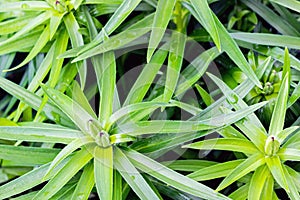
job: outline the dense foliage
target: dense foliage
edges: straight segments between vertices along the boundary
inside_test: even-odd
[[[300,102],[300,63],[299,59],[300,39],[300,2],[295,0],[73,0],[1,0],[0,5],[0,192],[0,199],[37,200],[46,199],[89,199],[114,200],[131,199],[221,199],[248,200],[300,199]]]

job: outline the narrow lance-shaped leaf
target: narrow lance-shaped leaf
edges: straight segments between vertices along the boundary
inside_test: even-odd
[[[221,44],[219,34],[216,26],[215,21],[211,13],[212,12],[210,8],[209,7],[207,0],[200,0],[202,1],[196,0],[191,0],[191,4],[192,4],[199,17],[201,20],[202,24],[211,36],[219,51],[221,51]]]
[[[194,132],[202,130],[207,130],[215,128],[229,125],[243,118],[256,110],[266,104],[266,102],[261,102],[263,103],[256,104],[244,109],[239,110],[233,113],[222,115],[205,120],[201,121],[188,121],[162,120],[144,121],[140,121],[133,123],[128,123],[120,125],[116,128],[112,130],[112,133],[125,133],[133,136],[138,135],[154,133],[175,133]]]
[[[175,96],[177,97],[195,84],[201,77],[206,71],[209,66],[209,65],[215,58],[221,54],[216,47],[212,47],[212,48],[207,50],[202,53],[196,58],[183,70],[179,79],[178,85],[175,92]]]
[[[252,69],[250,65],[245,58],[243,54],[236,43],[230,36],[226,29],[225,28],[214,13],[211,12],[212,14],[219,34],[222,50],[224,50],[228,55],[235,63],[249,78],[253,83],[261,88],[261,84],[259,80]],[[203,24],[202,20],[191,6],[191,5],[185,2],[186,7],[187,7],[194,17],[202,24]]]
[[[42,33],[39,38],[36,42],[32,49],[26,58],[18,65],[10,69],[9,71],[12,71],[22,67],[25,65],[37,55],[42,50],[49,40],[50,38],[50,30],[49,26],[46,26],[46,27]]]
[[[74,175],[92,159],[92,155],[85,149],[76,153],[64,166],[43,188],[39,191],[33,199],[34,200],[47,200],[49,199],[63,187]]]
[[[266,162],[268,167],[277,183],[289,193],[289,189],[286,177],[285,178],[285,173],[284,173],[282,164],[280,159],[279,156],[275,155],[275,156],[265,158],[265,162]]]
[[[80,106],[86,110],[91,116],[95,116],[95,115],[94,111],[89,102],[83,91],[81,90],[80,86],[77,81],[73,81],[73,86],[71,90],[72,92],[72,99],[77,102]]]
[[[46,174],[44,175],[46,176],[54,170],[54,169],[61,161],[67,157],[76,150],[81,147],[87,144],[95,142],[94,141],[94,139],[89,136],[87,136],[85,137],[79,138],[75,140],[70,143],[60,151],[58,155],[54,158]]]
[[[277,98],[272,116],[270,124],[269,133],[270,135],[274,135],[277,136],[282,129],[283,131],[285,117],[287,108],[287,103],[289,94],[290,78],[290,62],[289,55],[287,50],[286,48],[285,54],[284,71],[283,73],[284,77],[282,82],[281,83],[280,89]]]
[[[299,36],[299,32],[286,21],[281,17],[274,12],[274,11],[264,4],[263,3],[251,1],[241,0],[243,3],[259,15],[265,20],[272,26],[276,29],[281,33],[285,35],[298,36]]]
[[[4,126],[0,128],[0,137],[1,139],[12,140],[22,140],[30,142],[42,142],[57,143],[61,143],[66,144],[71,142],[76,139],[80,138],[84,136],[80,131],[69,129],[52,128],[31,126],[22,127],[18,126]],[[1,119],[0,120],[0,124],[2,124]]]
[[[44,148],[36,147],[13,146],[11,145],[0,145],[0,159],[2,159],[15,162],[20,165],[25,166],[34,166],[47,163],[49,162],[58,154],[59,150],[57,149]]]
[[[210,188],[195,181],[172,170],[153,160],[135,151],[129,149],[124,152],[130,159],[136,167],[152,176],[161,181],[175,188],[201,198],[213,200],[219,200],[230,199],[216,192]]]
[[[167,1],[163,0],[159,0],[156,9],[156,11],[153,23],[153,28],[150,37],[150,39],[147,54],[147,63],[149,63],[154,52],[157,47],[162,39],[168,24],[171,18],[176,1],[177,0],[169,0]]]
[[[4,1],[0,6],[0,12],[4,12],[20,10],[27,11],[39,11],[48,10],[52,8],[47,2],[39,1],[26,1],[14,2],[10,2]]]
[[[264,197],[265,197],[266,200],[278,200],[278,199],[275,192],[274,191],[274,179],[272,175],[270,174],[271,175],[267,176],[261,196]]]
[[[170,103],[149,102],[140,102],[142,103],[137,103],[126,106],[120,109],[111,115],[109,119],[110,124],[111,124],[133,112],[136,112],[142,110],[151,108],[168,107],[175,106],[174,104]]]
[[[0,35],[4,35],[13,33],[19,31],[21,29],[31,21],[34,16],[30,15],[26,16],[21,17],[23,18],[17,18],[0,22]]]
[[[90,115],[90,114],[81,107],[78,103],[74,101],[69,97],[56,90],[45,85],[41,85],[44,91],[48,96],[62,111],[68,115],[71,120],[85,133],[89,133],[91,131],[89,127],[89,124],[90,120],[94,119],[95,117]]]
[[[71,40],[72,46],[74,48],[84,45],[83,37],[81,33],[78,31],[80,28],[78,23],[77,22],[75,17],[71,11],[70,13],[63,18],[64,19],[64,23],[65,25]],[[76,63],[76,66],[79,73],[81,86],[83,88],[85,87],[87,71],[87,65],[86,61],[81,61]]]
[[[0,46],[7,44],[17,39],[23,35],[27,33],[38,26],[39,25],[43,23],[48,20],[51,16],[51,12],[49,11],[47,12],[45,12],[39,15],[35,18],[23,28],[8,39],[1,42],[0,41]]]
[[[297,12],[300,13],[300,2],[296,0],[270,0],[270,1],[278,4],[288,8]]]
[[[88,50],[94,47],[103,41],[107,35],[110,35],[113,31],[117,29],[122,22],[128,17],[141,1],[142,0],[130,0],[126,1],[122,1],[122,3],[110,18],[103,28],[101,32],[96,36],[94,40],[83,48],[78,50],[77,51],[77,55],[79,55]]]
[[[265,162],[264,158],[262,154],[258,153],[253,155],[247,159],[233,170],[220,184],[216,190],[219,191],[225,188],[237,180],[244,176],[250,172],[255,170],[260,166],[264,164]]]
[[[0,199],[5,199],[7,198],[23,192],[32,188],[42,183],[44,179],[44,175],[46,172],[50,164],[45,164],[13,180],[1,186],[0,187]],[[69,160],[70,159],[64,159],[55,169],[45,180],[47,180],[59,171]]]
[[[206,149],[210,150],[214,149],[221,150],[226,150],[231,151],[242,152],[246,154],[253,154],[258,152],[258,149],[249,141],[245,139],[229,138],[218,138],[216,139],[211,139],[198,142],[182,146],[184,147],[182,148],[202,149]]]
[[[95,183],[94,176],[94,171],[93,164],[91,163],[89,163],[84,167],[83,172],[77,184],[72,196],[71,200],[76,200],[80,199],[85,200],[83,199],[88,199],[93,188]]]
[[[153,56],[150,62],[147,64],[145,66],[129,92],[123,105],[124,106],[134,103],[141,102],[145,96],[152,83],[168,54],[167,47],[168,47],[166,44],[159,49],[157,51]]]
[[[280,47],[286,47],[293,48],[297,49],[300,48],[300,41],[299,37],[283,35],[270,34],[264,33],[249,33],[240,32],[236,33],[232,33],[230,34],[234,39],[243,41],[254,44],[264,45]]]
[[[100,54],[101,68],[101,74],[98,75],[98,78],[100,78],[100,101],[99,114],[99,118],[101,122],[103,125],[108,121],[110,116],[111,116],[113,109],[113,103],[115,87],[116,79],[116,65],[114,52],[108,52],[101,55]]]
[[[0,87],[9,93],[36,110],[38,110],[42,102],[41,97],[40,97],[33,93],[27,90],[8,80],[4,78],[0,77]],[[55,121],[63,123],[70,122],[66,115],[59,109],[57,107],[50,103],[46,103],[46,104],[43,110],[47,117],[52,120]]]
[[[107,148],[103,148],[96,146],[94,150],[94,170],[96,186],[98,194],[101,200],[112,199],[113,195],[113,147],[111,146]]]
[[[172,35],[170,43],[170,50],[168,60],[167,72],[166,79],[165,87],[163,97],[163,101],[165,102],[169,102],[172,97],[174,92],[177,85],[181,69],[183,59],[186,40],[186,36],[182,33],[178,32],[173,32]]]
[[[151,188],[139,172],[129,160],[125,154],[118,148],[116,148],[114,154],[114,164],[116,168],[132,189],[140,198],[140,199],[144,200],[148,199],[159,200],[159,198]]]
[[[245,122],[240,124],[242,130],[258,148],[262,150],[264,147],[264,141],[265,141],[267,137],[267,133],[264,127],[256,116],[255,114],[250,114],[250,115],[246,117],[247,122],[246,120]],[[231,90],[225,83],[215,76],[209,73],[208,74],[208,75],[218,86],[227,98],[227,102],[229,102],[231,106],[233,106],[236,110],[244,108],[247,108],[248,106],[243,100],[243,99],[238,96],[238,94]],[[260,131],[253,131],[254,128]]]
[[[248,199],[254,200],[258,200],[261,199],[263,189],[265,185],[266,179],[271,175],[269,169],[268,171],[268,167],[265,165],[264,165],[255,170],[255,171],[251,179],[250,184],[248,195]]]
[[[198,170],[192,173],[187,175],[187,177],[191,178],[197,181],[202,181],[209,180],[217,178],[225,177],[226,176],[235,168],[245,160],[243,159],[237,159],[239,160],[235,160],[222,163],[218,163],[204,168]]]
[[[299,191],[297,188],[296,182],[294,181],[293,177],[289,172],[287,166],[283,165],[282,167],[283,167],[284,176],[286,177],[287,182],[290,192],[288,193],[289,197],[293,200],[296,200],[300,198]]]

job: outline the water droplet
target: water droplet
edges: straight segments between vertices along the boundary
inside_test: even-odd
[[[21,5],[22,10],[23,9],[28,9],[30,6],[28,4],[24,3]]]

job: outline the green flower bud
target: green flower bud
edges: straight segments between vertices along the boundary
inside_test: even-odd
[[[265,154],[269,156],[274,156],[276,154],[280,147],[280,144],[278,140],[276,140],[275,136],[272,136],[272,135],[268,137],[265,144]]]
[[[269,82],[267,82],[264,87],[263,90],[263,92],[266,94],[264,95],[269,95],[273,93],[274,89],[273,85]]]
[[[101,130],[97,136],[96,135],[95,141],[99,146],[103,148],[107,148],[107,147],[111,146],[109,135],[107,132],[102,130],[102,132]]]

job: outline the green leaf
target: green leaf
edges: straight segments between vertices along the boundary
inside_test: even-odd
[[[49,87],[45,85],[40,86],[42,87],[44,91],[53,102],[68,116],[69,116],[72,121],[86,134],[90,132],[89,125],[89,120],[93,120],[93,116],[92,116],[86,111],[76,102],[74,101],[69,97],[56,90]]]
[[[295,133],[289,138],[287,140],[283,145],[282,148],[289,147],[293,147],[294,143],[295,143],[299,142],[300,138],[300,134],[299,133],[300,129],[299,126],[297,130],[295,130]],[[284,131],[287,129],[282,130]]]
[[[17,18],[9,20],[4,21],[0,23],[0,35],[4,35],[13,33],[19,31],[21,29],[32,20],[33,16],[31,15],[26,15],[21,18]]]
[[[172,170],[153,160],[135,151],[131,150],[126,150],[125,153],[133,163],[136,167],[152,176],[161,181],[175,188],[193,195],[201,198],[213,200],[230,199],[218,193],[208,187],[197,182]]]
[[[133,190],[139,197],[139,198],[143,200],[150,199],[155,199],[159,200],[159,198],[145,180],[134,166],[128,159],[126,155],[118,148],[116,148],[114,152],[114,165],[118,171],[130,186]]]
[[[7,54],[15,52],[20,52],[24,51],[27,52],[27,48],[28,49],[31,49],[34,44],[38,39],[40,35],[42,32],[38,27],[37,30],[31,32],[27,34],[25,34],[21,36],[15,40],[5,44],[1,44],[0,55]],[[20,44],[22,44],[21,48],[20,45]],[[28,50],[29,51],[31,50]]]
[[[42,148],[38,147],[30,147],[18,146],[4,145],[0,145],[0,158],[5,160],[12,161],[13,161],[23,166],[34,166],[44,164],[49,162],[58,154],[59,150],[59,149]]]
[[[176,88],[177,83],[179,78],[181,68],[184,55],[184,52],[186,40],[186,36],[179,32],[175,32],[175,30],[172,34],[170,44],[170,48],[169,53],[167,70],[166,77],[166,81],[164,87],[163,102],[169,102],[171,99]]]
[[[32,170],[24,175],[17,178],[1,186],[0,187],[0,199],[4,199],[15,195],[21,193],[38,185],[44,181],[44,175],[51,164],[49,163]],[[55,169],[46,179],[47,180],[59,171],[69,160],[70,159],[64,159]]]
[[[100,80],[100,100],[99,115],[100,121],[103,125],[106,124],[113,111],[113,103],[114,95],[116,80],[116,65],[114,52],[108,52],[101,55],[100,56],[101,69],[98,70],[102,70],[95,73],[100,73],[96,76],[101,79]]]
[[[203,26],[205,28],[212,38],[217,47],[220,52],[222,48],[219,35],[215,22],[215,21],[213,17],[212,12],[208,4],[207,0],[200,1],[196,0],[191,0],[191,4],[192,4],[199,18],[202,23],[201,23]]]
[[[75,154],[64,166],[44,187],[39,191],[33,199],[34,200],[47,200],[60,190],[75,174],[91,160],[92,156],[86,149],[80,151],[75,153]]]
[[[207,106],[211,105],[214,101],[214,99],[210,96],[211,95],[207,93],[199,84],[195,84],[195,86],[197,90],[202,98],[204,102]]]
[[[112,199],[113,195],[113,147],[111,146],[107,148],[103,148],[96,146],[94,150],[94,157],[95,155],[94,162],[94,170],[97,192],[101,200]]]
[[[213,150],[211,149],[224,150],[240,152],[247,154],[254,154],[258,152],[259,151],[253,144],[253,143],[245,139],[229,138],[217,138],[215,139],[211,139],[198,142],[182,146],[183,148],[200,149]]]
[[[300,151],[297,147],[296,145],[298,144],[299,146],[299,143],[297,143],[290,148],[281,148],[277,154],[283,162],[284,161],[290,160],[293,161],[300,161]]]
[[[94,141],[94,139],[89,136],[85,136],[87,137],[82,137],[75,140],[74,140],[62,149],[59,153],[53,160],[45,176],[46,176],[51,173],[52,170],[63,160],[76,150],[83,146],[87,144],[95,142]]]
[[[216,162],[204,160],[198,160],[194,159],[192,160],[182,160],[166,161],[162,162],[162,164],[169,168],[173,170],[180,171],[192,172],[203,169],[204,168],[217,164]]]
[[[110,18],[103,28],[101,32],[96,36],[94,40],[89,43],[91,44],[86,45],[83,49],[79,50],[78,54],[77,55],[81,54],[86,51],[94,47],[100,43],[104,41],[104,39],[120,26],[121,23],[128,17],[141,1],[142,0],[131,0],[127,1],[123,1],[122,3]]]
[[[71,142],[76,139],[81,138],[84,136],[80,131],[69,129],[52,127],[52,128],[48,127],[44,127],[28,126],[24,127],[14,126],[4,126],[0,128],[0,137],[1,139],[12,140],[22,140],[32,142],[41,142],[60,143],[67,144]]]
[[[228,197],[232,198],[230,199],[241,200],[245,200],[247,199],[247,195],[249,190],[249,186],[250,184],[248,183],[240,187],[229,195]]]
[[[92,116],[95,118],[97,118],[97,117],[88,100],[84,93],[81,89],[80,86],[77,81],[73,81],[72,94],[72,99],[76,102]]]
[[[267,133],[264,127],[256,116],[255,114],[249,114],[251,115],[247,116],[243,122],[238,124],[240,129],[244,132],[244,134],[261,150],[265,149],[264,148],[264,141],[265,141],[267,137]],[[237,110],[245,108],[249,107],[248,106],[238,94],[233,91],[222,81],[215,76],[209,73],[208,74],[208,75],[217,85],[221,90],[226,97],[227,98],[227,102],[231,105]],[[256,131],[253,130],[258,130]]]
[[[252,69],[250,65],[245,58],[243,54],[236,43],[230,36],[226,29],[225,28],[214,13],[211,12],[213,16],[220,39],[222,50],[226,52],[231,59],[248,77],[254,84],[260,87],[262,87],[260,82],[259,80]],[[185,5],[196,19],[202,24],[203,24],[202,20],[199,17],[196,12],[190,5],[186,3]]]
[[[295,0],[270,0],[270,1],[278,4],[288,8],[295,11],[300,13],[300,2]]]
[[[276,137],[279,133],[279,132],[283,130],[285,118],[287,107],[287,103],[289,94],[290,78],[290,69],[289,71],[290,65],[289,55],[287,51],[286,49],[284,68],[288,68],[286,74],[284,74],[284,77],[282,82],[281,83],[280,89],[277,98],[272,116],[270,124],[269,133],[271,135],[275,135]]]
[[[79,47],[83,45],[84,45],[83,37],[81,33],[79,31],[80,28],[78,23],[77,22],[75,17],[71,11],[70,13],[63,18],[64,19],[64,23],[66,27],[68,33],[70,37],[71,43],[73,48]],[[76,63],[77,71],[78,69],[80,79],[81,87],[83,88],[85,87],[87,72],[87,65],[86,61],[81,61]],[[62,51],[60,54],[63,53]]]
[[[152,108],[155,109],[161,107],[171,107],[175,105],[171,103],[149,102],[142,102],[140,103],[135,103],[124,107],[115,112],[110,116],[109,120],[109,124],[113,124],[114,123],[118,120],[130,114],[131,113],[146,109]]]
[[[288,108],[292,106],[293,104],[297,102],[297,101],[300,97],[300,83],[298,83],[298,84],[295,88],[289,99],[288,104]]]
[[[47,11],[49,12],[45,12],[39,15],[35,18],[30,21],[30,23],[29,23],[19,31],[13,35],[13,36],[8,39],[1,42],[0,41],[0,46],[7,44],[19,38],[23,35],[27,33],[33,29],[40,25],[46,21],[51,17],[51,12]]]
[[[17,126],[17,123],[14,122],[5,118],[0,118],[0,126]],[[1,133],[0,138],[2,135],[2,133],[3,127],[1,127],[0,132]]]
[[[248,158],[234,169],[220,184],[216,190],[219,191],[225,188],[242,177],[251,172],[255,170],[262,165],[265,164],[265,160],[263,155],[259,153],[253,155]]]
[[[187,112],[193,115],[195,115],[199,114],[202,110],[202,109],[193,105],[179,101],[174,100],[170,100],[170,104],[171,104],[178,107]]]
[[[281,17],[279,15],[275,14],[275,12],[265,5],[263,3],[250,1],[242,0],[243,3],[250,8],[259,15],[265,20],[272,26],[281,33],[286,35],[299,36],[299,32]]]
[[[50,39],[50,30],[49,26],[46,26],[46,27],[33,47],[30,52],[25,59],[21,63],[14,67],[5,71],[12,71],[20,68],[27,64],[30,61],[42,50]]]
[[[202,53],[191,62],[182,72],[178,82],[178,85],[175,92],[175,96],[177,97],[195,84],[201,77],[206,71],[209,66],[209,65],[215,58],[221,54],[216,47],[212,47],[212,48],[207,50]]]
[[[276,195],[274,191],[274,179],[272,175],[271,174],[266,178],[263,190],[261,196],[262,197],[266,198],[266,200],[271,200],[275,199]]]
[[[283,165],[282,164],[284,175],[285,176],[287,181],[288,187],[290,191],[288,194],[289,196],[292,200],[296,200],[300,198],[300,197],[297,187],[296,183],[293,179],[293,177],[288,171],[287,166]]]
[[[145,134],[156,133],[179,133],[194,132],[202,130],[207,130],[215,128],[229,125],[238,121],[256,110],[266,104],[266,102],[261,102],[263,103],[256,104],[229,114],[220,115],[212,118],[200,121],[192,121],[160,120],[144,121],[140,121],[133,123],[128,123],[119,125],[118,127],[112,130],[112,134],[122,133],[134,136]]]
[[[300,41],[299,37],[296,37],[284,35],[280,35],[264,33],[250,33],[239,32],[235,33],[232,33],[230,34],[234,39],[243,41],[254,44],[264,45],[281,47],[285,47],[299,49],[300,47]]]
[[[289,193],[289,189],[287,181],[285,176],[280,158],[276,154],[276,156],[269,157],[265,157],[265,161],[274,178],[279,185]]]
[[[113,192],[113,200],[122,200],[123,192],[122,181],[122,177],[118,171],[116,170],[114,170],[113,175],[114,173]]]
[[[124,31],[105,40],[100,44],[83,53],[79,56],[75,58],[72,62],[77,62],[91,57],[97,55],[113,50],[116,50],[121,48],[133,41],[139,38],[151,30],[150,26],[146,26],[151,23],[150,22],[150,18],[151,20],[153,18],[147,17],[147,22],[146,20],[142,20],[144,27],[140,28],[140,24],[135,24],[136,29],[135,27],[134,29],[131,27]],[[67,55],[69,54],[64,54],[61,56]]]
[[[200,169],[192,173],[187,175],[187,177],[191,178],[197,181],[202,181],[209,180],[217,178],[225,177],[226,176],[235,168],[244,161],[243,159],[239,159],[239,160],[230,161],[222,163],[220,163]]]
[[[290,127],[285,129],[279,132],[277,136],[277,140],[282,144],[286,139],[287,138],[292,134],[296,132],[298,130],[299,130],[300,127],[298,126],[292,126]],[[288,144],[284,144],[285,147]]]
[[[248,195],[248,199],[255,200],[260,200],[262,195],[261,196],[266,180],[270,174],[270,173],[267,166],[266,165],[262,165],[264,166],[260,166],[257,170],[256,169],[251,179]]]
[[[71,200],[84,200],[88,199],[93,188],[95,183],[94,178],[94,170],[93,165],[92,163],[88,163],[84,168],[81,176],[73,193]]]
[[[156,76],[159,70],[163,64],[167,56],[168,52],[167,50],[166,52],[166,44],[156,51],[151,60],[148,64],[145,65],[142,71],[132,87],[129,92],[123,105],[124,106],[134,103],[137,103],[142,101],[150,87]]]
[[[2,2],[0,5],[0,12],[4,12],[20,10],[27,11],[38,11],[49,10],[53,8],[46,2],[40,1],[21,1],[19,2]]]
[[[176,0],[170,0],[166,1],[162,0],[159,0],[157,5],[154,19],[152,27],[152,32],[151,32],[149,44],[147,54],[147,63],[149,63],[155,50],[159,44],[164,34],[172,15],[174,7],[175,7]]]

